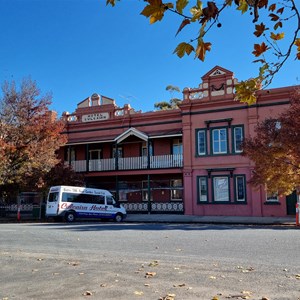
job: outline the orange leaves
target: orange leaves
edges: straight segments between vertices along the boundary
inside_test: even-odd
[[[196,50],[195,49],[191,44],[183,42],[179,44],[176,48],[173,53],[176,53],[178,57],[182,58],[185,54],[190,55],[191,52],[195,51],[195,58],[197,58],[204,62],[205,58],[206,51],[210,51],[211,49],[211,43],[209,42],[205,42],[201,39],[198,39],[198,44]]]
[[[256,101],[256,93],[261,87],[261,82],[260,78],[251,78],[251,79],[244,81],[242,81],[236,85],[236,100],[247,104],[250,105],[254,104]]]
[[[239,5],[237,9],[238,11],[239,9],[242,13],[243,15],[248,9],[248,5],[246,1],[247,0],[241,0],[239,3]]]
[[[148,18],[150,18],[150,24],[152,24],[158,21],[161,21],[164,16],[165,11],[169,9],[169,8],[173,8],[173,4],[171,3],[165,3],[167,4],[162,3],[162,0],[147,0],[147,1],[149,4],[145,7],[141,13],[141,15],[143,15]]]
[[[182,58],[185,54],[190,55],[191,52],[196,50],[194,48],[191,44],[183,42],[179,44],[176,48],[173,53],[176,53],[178,57]]]
[[[296,59],[300,60],[300,38],[297,38],[294,43],[294,44],[297,48],[297,50]]]
[[[201,39],[199,39],[198,42],[198,46],[196,50],[196,57],[200,59],[202,61],[204,61],[205,57],[206,51],[210,51],[211,49],[211,44],[210,42],[206,43]]]
[[[116,0],[106,0],[106,5],[110,5],[109,4],[112,6],[116,6],[115,5]]]
[[[182,21],[182,22],[176,34],[176,37],[180,31],[187,25],[190,24],[190,20],[186,18]]]
[[[262,23],[260,24],[255,25],[255,29],[256,29],[254,33],[255,36],[256,34],[256,38],[257,37],[261,36],[264,32],[264,31],[269,29],[267,28],[266,28],[265,24]]]
[[[187,5],[189,1],[187,0],[177,0],[176,3],[176,10],[181,14],[182,14],[184,9]]]
[[[273,39],[275,41],[277,41],[283,39],[285,35],[284,32],[275,34],[275,33],[272,32],[270,36],[272,40]]]
[[[254,44],[254,51],[252,53],[257,57],[259,56],[268,50],[271,47],[269,47],[263,42],[260,44]]]

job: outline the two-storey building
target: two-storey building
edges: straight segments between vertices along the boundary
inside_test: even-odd
[[[290,97],[295,87],[278,88],[259,92],[257,104],[251,106],[235,101],[234,88],[237,81],[232,72],[217,66],[202,77],[202,83],[196,88],[185,88],[183,92],[183,100],[178,109],[147,112],[136,111],[127,104],[122,109],[116,105],[113,99],[95,94],[79,103],[75,112],[71,114],[65,113],[67,144],[62,151],[65,163],[71,164],[75,171],[84,173],[87,186],[107,189],[114,193],[117,199],[127,208],[128,212],[179,213],[194,215],[283,216],[295,213],[295,195],[284,197],[268,194],[264,187],[253,187],[248,183],[254,163],[242,154],[241,144],[244,138],[253,135],[256,124],[266,118],[271,117],[275,118],[289,106]]]

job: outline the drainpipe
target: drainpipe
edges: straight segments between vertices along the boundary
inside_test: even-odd
[[[86,161],[86,172],[89,172],[89,144],[86,144],[86,151],[85,155]]]
[[[150,174],[147,175],[148,191],[147,189],[148,197],[148,214],[151,214],[151,195],[150,180]]]

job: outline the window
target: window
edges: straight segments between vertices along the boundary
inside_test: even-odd
[[[245,176],[243,175],[236,175],[235,178],[235,198],[236,202],[245,202],[246,200]]]
[[[97,149],[93,150],[89,150],[89,159],[92,160],[97,160],[101,158],[100,156],[101,152],[101,151],[100,149]]]
[[[229,202],[229,177],[227,176],[220,176],[216,177],[213,177],[213,189],[214,201],[217,202]]]
[[[233,141],[234,145],[233,146],[233,150],[235,153],[239,153],[242,152],[242,147],[241,147],[243,139],[243,127],[239,126],[240,127],[234,127],[233,132]]]
[[[104,199],[104,195],[100,195],[82,194],[70,193],[64,192],[62,195],[62,202],[84,203],[105,204]]]
[[[148,153],[148,146],[147,142],[143,142],[142,145],[142,155],[143,157],[147,157]],[[152,156],[152,154],[153,156],[152,145],[149,141],[149,155]]]
[[[182,139],[174,139],[173,142],[172,154],[174,155],[177,154],[183,154],[183,152]]]
[[[175,179],[170,181],[171,185],[170,183],[171,187],[171,200],[182,200],[182,179]]]
[[[148,181],[142,181],[142,198],[143,198],[142,200],[144,201],[148,201],[149,197],[148,196]],[[150,191],[150,201],[153,201],[153,196],[151,190]],[[150,185],[151,187],[151,182]]]
[[[207,177],[198,177],[198,201],[201,202],[207,202],[208,200],[208,192]]]
[[[204,155],[206,155],[206,131],[204,130],[198,130],[197,135],[197,153],[199,156]]]
[[[266,197],[266,201],[269,202],[277,202],[279,201],[278,192],[269,192],[267,191]]]
[[[117,157],[119,157],[119,158],[123,157],[123,152],[122,147],[118,147],[117,150]],[[115,158],[116,156],[116,147],[114,147],[113,150],[113,158]]]
[[[222,154],[227,153],[227,130],[226,128],[222,128],[220,129],[213,129],[212,132],[212,138],[213,154]]]

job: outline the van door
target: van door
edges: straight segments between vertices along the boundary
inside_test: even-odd
[[[116,207],[114,206],[115,202],[115,201],[112,196],[108,195],[106,195],[106,207],[107,217],[113,218],[115,217],[117,210],[116,212]]]
[[[46,210],[46,216],[56,216],[58,212],[59,198],[59,191],[51,192],[51,190],[48,196]]]

